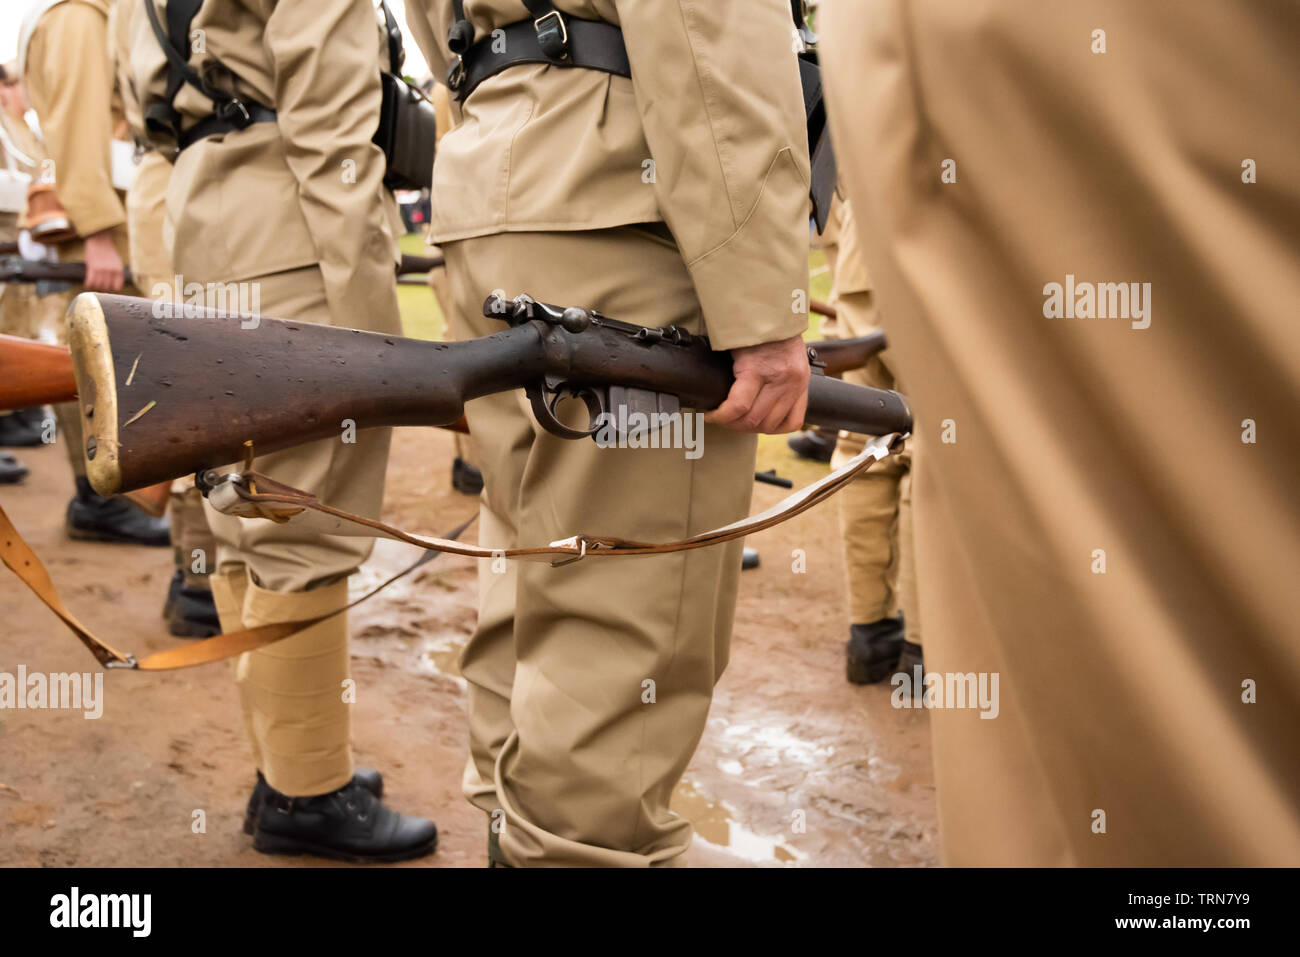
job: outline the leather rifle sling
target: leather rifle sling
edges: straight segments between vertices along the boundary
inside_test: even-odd
[[[206,664],[269,645],[360,604],[443,552],[478,558],[507,558],[548,561],[556,567],[587,558],[663,554],[722,544],[780,524],[823,501],[874,464],[896,451],[905,437],[895,433],[870,440],[861,453],[824,478],[791,494],[773,507],[733,523],[674,542],[654,543],[579,534],[541,546],[494,548],[461,543],[456,540],[473,521],[473,516],[444,538],[427,538],[324,504],[312,494],[255,472],[244,472],[240,481],[223,481],[209,492],[209,502],[225,514],[287,522],[324,534],[388,538],[425,548],[427,553],[410,566],[336,612],[310,619],[264,625],[227,633],[137,659],[134,655],[117,651],[82,625],[61,600],[44,566],[0,508],[0,558],[85,645],[104,667],[159,671]]]
[[[0,508],[0,558],[29,588],[83,643],[105,668],[121,668],[145,671],[167,671],[220,661],[244,652],[258,649],[291,636],[357,606],[436,557],[439,552],[430,550],[409,566],[353,601],[328,614],[306,619],[271,623],[221,634],[136,659],[134,654],[120,652],[99,638],[81,623],[64,604],[43,564],[18,532],[4,511]],[[463,533],[475,519],[475,514],[451,532],[448,537],[453,540]]]

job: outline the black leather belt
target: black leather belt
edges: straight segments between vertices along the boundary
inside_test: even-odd
[[[183,150],[204,138],[243,129],[255,123],[276,121],[277,115],[275,111],[256,102],[235,100],[222,105],[222,108],[199,121],[193,126],[181,132],[178,138],[178,148]]]
[[[535,20],[525,20],[504,26],[466,49],[453,64],[447,82],[459,101],[466,99],[481,82],[515,65],[530,63],[541,63],[563,68],[570,67],[592,69],[627,78],[632,74],[621,30],[609,22],[576,19],[552,10]]]

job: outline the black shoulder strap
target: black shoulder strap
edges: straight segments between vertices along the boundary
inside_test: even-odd
[[[400,28],[386,1],[381,0],[381,9],[384,16],[390,67],[390,72],[400,77],[405,58],[402,35]]]
[[[451,52],[459,57],[468,51],[473,42],[474,30],[472,25],[465,17],[463,0],[453,0],[453,22],[448,31],[448,42]]]
[[[173,104],[183,84],[190,84],[214,103],[214,117],[234,128],[242,129],[254,121],[254,114],[264,119],[272,111],[253,100],[240,97],[216,88],[205,82],[200,74],[188,63],[192,50],[189,40],[190,28],[204,0],[167,0],[167,31],[162,27],[156,7],[157,0],[143,0],[150,26],[168,61],[168,77],[164,100],[150,105],[144,120],[151,131],[168,136],[180,146],[184,144],[181,127],[182,117]]]
[[[144,0],[144,4],[151,27],[168,60],[168,76],[166,99],[169,104],[173,102],[182,85],[188,82],[207,94],[206,90],[198,74],[188,62],[192,51],[189,39],[190,27],[204,0],[169,0],[166,13],[168,27],[165,32],[159,19],[154,0]]]

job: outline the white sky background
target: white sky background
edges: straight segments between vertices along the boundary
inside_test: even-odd
[[[16,57],[19,26],[30,4],[27,0],[0,0],[0,63],[8,63]],[[405,38],[404,46],[406,53],[404,72],[420,81],[429,73],[425,59],[406,28],[403,0],[390,0],[389,5],[402,27]]]

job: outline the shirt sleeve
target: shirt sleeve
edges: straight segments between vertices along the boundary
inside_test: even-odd
[[[43,15],[29,40],[27,86],[32,105],[39,117],[49,159],[53,161],[56,194],[80,236],[86,237],[126,223],[125,209],[113,185],[111,159],[113,70],[110,56],[107,19],[103,12],[88,4],[72,2],[56,5]]]
[[[806,124],[789,3],[780,0],[614,0],[631,64],[632,81],[653,165],[650,180],[661,213],[681,249],[702,306],[706,329],[715,348],[728,349],[783,339],[802,333],[807,327],[809,176]]]
[[[389,325],[398,325],[394,266],[396,251],[389,215],[392,199],[382,182],[386,170],[384,153],[372,142],[380,116],[381,89],[375,13],[368,0],[264,0],[269,8],[263,40],[271,60],[276,112],[288,164],[298,184],[298,198],[319,258],[332,324],[357,326],[356,317],[380,309],[391,314]],[[377,300],[377,289],[386,290]]]

